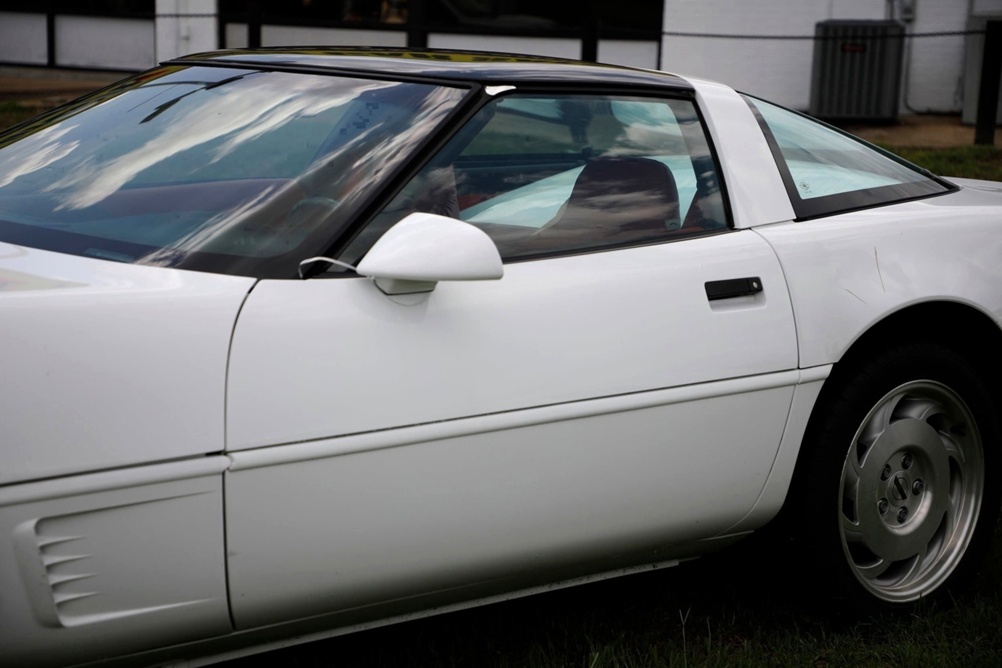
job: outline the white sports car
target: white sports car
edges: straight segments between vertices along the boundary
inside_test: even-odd
[[[390,50],[264,50],[209,53],[172,61],[0,134],[0,665],[70,665],[115,659],[130,663],[212,662],[270,646],[528,593],[549,586],[675,564],[725,546],[777,519],[794,534],[797,563],[811,566],[812,584],[858,610],[899,609],[958,588],[984,557],[999,510],[1002,185],[935,176],[811,119],[719,84],[656,72],[501,54]]]

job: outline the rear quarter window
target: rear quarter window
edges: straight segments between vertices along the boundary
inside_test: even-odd
[[[798,219],[807,219],[942,194],[954,190],[955,186],[912,164],[807,116],[749,96],[745,96],[771,147]]]

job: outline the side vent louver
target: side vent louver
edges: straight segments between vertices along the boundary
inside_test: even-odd
[[[169,547],[157,545],[157,535],[115,531],[117,527],[142,526],[141,519],[155,506],[163,512],[175,507],[183,518],[183,508],[200,494],[157,499],[152,502],[132,503],[97,509],[90,512],[35,519],[16,526],[13,535],[18,562],[28,588],[33,611],[40,622],[49,627],[70,627],[150,613],[155,611],[206,603],[210,600],[201,597],[183,598],[180,592],[158,586],[150,568]],[[122,587],[127,582],[144,583],[143,587]]]

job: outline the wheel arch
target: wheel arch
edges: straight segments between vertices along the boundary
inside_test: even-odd
[[[933,301],[913,304],[889,314],[873,324],[851,343],[835,363],[832,372],[826,382],[815,408],[819,405],[825,394],[825,389],[835,385],[841,372],[851,367],[853,362],[895,341],[916,340],[939,343],[950,347],[980,367],[987,369],[997,369],[1002,359],[1002,329],[990,315],[972,305],[954,301]]]
[[[810,442],[824,411],[848,374],[866,358],[897,342],[906,341],[922,341],[943,344],[956,351],[981,369],[986,383],[993,391],[992,402],[1002,408],[1002,385],[992,380],[1002,376],[1002,329],[992,316],[973,305],[957,301],[938,300],[913,304],[888,314],[874,323],[855,340],[849,346],[834,365],[811,409],[810,415],[801,435],[792,469],[784,484],[786,488],[775,519],[781,521],[786,514],[797,484],[812,453]]]
[[[856,364],[885,347],[901,341],[916,341],[938,343],[948,346],[980,369],[986,383],[992,390],[991,402],[1002,408],[1002,384],[993,381],[1002,367],[1002,329],[990,315],[970,304],[943,300],[913,304],[891,313],[873,324],[849,345],[834,365],[813,405],[800,445],[779,518],[786,514],[791,495],[811,453],[810,441],[823,411],[843,381]]]
[[[785,435],[769,478],[757,505],[729,531],[763,530],[765,524],[782,527],[795,491],[796,481],[801,479],[805,463],[810,460],[812,434],[821,415],[840,385],[856,364],[885,347],[904,340],[926,341],[945,344],[965,356],[981,369],[988,386],[994,390],[993,402],[1002,408],[1002,383],[993,382],[993,376],[1002,376],[1002,329],[991,316],[973,305],[956,301],[939,300],[912,304],[882,317],[848,345],[813,398],[810,390],[804,393],[803,400],[810,404],[799,409],[795,401]]]
[[[781,510],[768,528],[773,539],[791,540],[808,554],[828,554],[832,545],[821,539],[825,522],[817,523],[817,508],[807,508],[811,500],[830,491],[828,471],[833,471],[834,443],[843,444],[844,426],[857,424],[844,416],[859,414],[859,404],[872,401],[866,397],[883,384],[870,382],[882,373],[885,382],[911,367],[904,362],[910,354],[913,363],[924,355],[922,363],[934,362],[933,379],[951,369],[958,369],[958,381],[965,373],[985,394],[975,393],[976,399],[958,399],[983,416],[1002,408],[1002,390],[996,379],[1002,362],[1002,330],[995,318],[973,305],[954,301],[935,301],[911,305],[882,318],[854,340],[835,363],[812,405]],[[999,419],[990,420],[989,440],[984,441],[984,479],[982,511],[989,510],[962,553],[973,555],[944,572],[944,580],[930,585],[936,588],[918,596],[934,596],[944,600],[968,583],[990,547],[992,528],[997,517],[1001,488],[992,484],[990,471],[1002,468]],[[860,591],[850,591],[844,580],[828,592],[836,603],[850,609],[892,611],[907,610],[913,599],[871,599]],[[838,559],[828,556],[813,565],[829,570]],[[844,444],[838,457],[846,457]],[[995,450],[989,461],[987,452]],[[975,385],[966,385],[973,393]]]

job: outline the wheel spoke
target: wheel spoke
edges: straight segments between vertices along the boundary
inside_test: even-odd
[[[895,406],[893,412],[893,420],[909,418],[916,419],[926,422],[933,416],[942,412],[942,408],[939,403],[924,398],[910,397],[902,397]]]
[[[857,522],[842,514],[841,517],[842,530],[844,539],[847,543],[858,543],[865,544],[865,537],[861,525]]]
[[[940,432],[940,438],[942,442],[944,450],[948,458],[956,462],[959,469],[963,470],[966,459],[964,451],[953,435],[946,433]]]
[[[863,428],[857,440],[858,443],[863,445],[864,449],[868,449],[879,437],[890,423],[893,415],[894,401],[891,401],[884,404],[870,416]]]
[[[919,553],[919,566],[924,569],[930,566],[939,558],[943,551],[945,538],[951,534],[955,523],[955,516],[945,507],[929,515],[925,522],[935,529]]]
[[[984,486],[981,442],[974,420],[964,401],[952,389],[932,380],[916,380],[899,386],[878,402],[861,423],[843,463],[840,492],[840,532],[843,550],[853,573],[871,594],[887,602],[906,602],[931,593],[951,575],[970,540],[976,524],[978,506]]]
[[[866,580],[873,581],[877,579],[885,573],[891,567],[893,563],[885,559],[880,559],[874,562],[865,564],[855,564],[856,572]]]
[[[863,474],[863,465],[858,461],[856,457],[849,457],[848,461],[848,465],[844,471],[844,476],[842,484],[843,496],[850,499],[856,504],[859,497],[859,492],[860,480]]]

